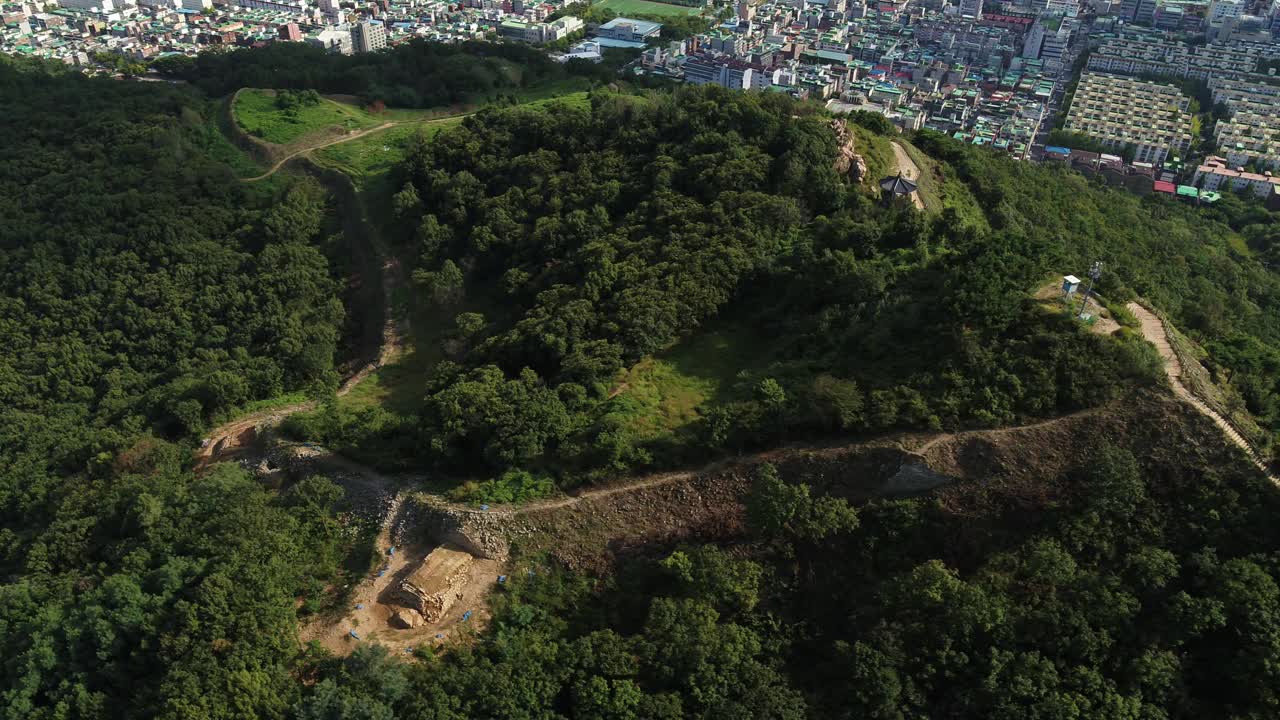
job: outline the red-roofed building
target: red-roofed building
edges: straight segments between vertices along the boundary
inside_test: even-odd
[[[1280,185],[1280,178],[1274,177],[1269,171],[1262,173],[1247,172],[1242,168],[1233,169],[1227,166],[1225,160],[1218,156],[1210,156],[1196,170],[1192,183],[1208,191],[1240,191],[1248,189],[1258,198],[1269,199]]]
[[[1153,190],[1157,193],[1162,193],[1170,195],[1176,194],[1176,187],[1172,182],[1159,181],[1154,182]]]

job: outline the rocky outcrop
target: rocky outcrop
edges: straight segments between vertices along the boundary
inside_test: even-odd
[[[392,534],[399,542],[401,537],[411,533],[423,535],[435,542],[451,544],[477,557],[498,560],[506,560],[510,553],[508,530],[513,514],[510,510],[489,510],[465,508],[448,505],[441,501],[424,495],[415,495],[410,498]]]
[[[840,174],[849,176],[850,180],[855,183],[860,183],[867,175],[867,166],[863,157],[856,152],[854,134],[849,131],[846,120],[837,118],[831,121],[831,127],[837,138],[838,150],[834,166]]]
[[[417,610],[409,608],[403,608],[396,611],[392,616],[391,620],[392,624],[402,629],[411,629],[419,627],[424,623],[424,618]]]

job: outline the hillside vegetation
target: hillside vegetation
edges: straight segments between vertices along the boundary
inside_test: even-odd
[[[269,91],[246,89],[237,94],[233,110],[236,120],[247,133],[270,143],[284,145],[298,140],[311,133],[335,130],[344,132],[376,126],[382,122],[379,118],[359,109],[321,97],[314,91]]]
[[[358,285],[334,198],[288,169],[251,184],[251,164],[219,131],[213,111],[241,86],[338,93],[417,108],[526,99],[610,75],[609,68],[561,67],[520,46],[412,44],[383,53],[342,58],[286,44],[157,63],[193,86],[88,79],[57,64],[0,59],[0,411],[0,720],[295,718],[299,720],[969,718],[1165,720],[1280,717],[1279,494],[1220,432],[1170,398],[1155,350],[1129,329],[1102,336],[1032,295],[1050,279],[1106,261],[1101,290],[1113,307],[1139,293],[1203,346],[1223,392],[1275,433],[1280,337],[1275,216],[1229,197],[1210,210],[1116,193],[1060,168],[1029,166],[925,132],[904,140],[925,175],[930,212],[886,205],[836,171],[836,137],[823,110],[782,96],[698,88],[636,94],[596,88],[585,98],[482,110],[467,118],[324,150],[319,161],[355,173],[368,216],[376,216],[409,266],[412,355],[339,403],[334,358],[350,356],[345,319],[378,315],[342,306],[343,289]],[[270,487],[234,463],[193,470],[192,450],[209,426],[249,405],[302,394],[321,398],[316,411],[291,418],[285,430],[356,458],[425,476],[472,502],[523,501],[559,489],[761,449],[761,463],[715,509],[719,542],[673,533],[665,543],[592,548],[622,559],[599,576],[568,571],[546,555],[518,556],[495,586],[491,622],[453,627],[447,646],[394,656],[373,645],[340,660],[297,641],[300,618],[349,605],[345,591],[370,573],[372,529],[327,477],[292,477]],[[893,447],[895,430],[952,441],[934,471],[963,478],[926,495],[868,500],[852,488],[928,458]],[[837,462],[813,446],[877,436],[867,464]],[[856,134],[878,165],[888,161],[884,122],[856,115]],[[960,442],[933,433],[1035,421],[1031,433],[997,430]],[[663,485],[685,509],[703,507],[694,488]],[[568,515],[560,545],[592,537]],[[541,548],[532,520],[505,529]]]
[[[0,57],[0,133],[5,139],[5,161],[0,163],[0,677],[0,717],[7,719],[273,716],[282,712],[296,688],[287,671],[296,656],[294,598],[316,593],[336,571],[345,542],[329,512],[339,493],[326,479],[305,483],[283,495],[268,492],[239,467],[224,466],[200,478],[190,473],[190,446],[167,441],[196,437],[208,423],[249,402],[336,381],[333,365],[344,312],[325,252],[326,198],[316,185],[283,177],[266,186],[247,186],[213,156],[234,152],[211,128],[215,104],[180,88],[92,80],[61,67]]]
[[[417,291],[439,316],[455,318],[444,358],[421,384],[425,405],[417,418],[391,417],[374,407],[353,415],[336,406],[293,422],[293,432],[389,464],[410,459],[459,475],[499,475],[512,469],[553,474],[563,483],[814,434],[1001,424],[1088,407],[1109,398],[1124,383],[1156,379],[1156,361],[1148,345],[1132,337],[1100,338],[1023,300],[1063,250],[1041,235],[964,223],[952,208],[933,216],[880,205],[834,172],[834,136],[823,116],[786,98],[693,89],[643,96],[594,92],[591,108],[485,110],[411,150],[395,202],[409,250],[418,257]],[[629,381],[650,357],[680,352],[680,344],[717,322],[757,328],[756,338],[715,363],[714,395],[688,393],[675,409]],[[476,298],[497,298],[489,315],[469,307]],[[676,418],[636,418],[644,407]]]
[[[1050,253],[1034,259],[1048,272],[1087,268],[1094,259],[1106,262],[1107,271],[1100,288],[1113,304],[1125,302],[1137,294],[1168,314],[1174,324],[1208,349],[1210,367],[1216,377],[1264,428],[1267,434],[1252,439],[1265,447],[1272,444],[1280,428],[1280,277],[1269,269],[1280,255],[1280,224],[1274,214],[1229,194],[1214,208],[1194,207],[1153,197],[1145,199],[1095,185],[1083,176],[1061,167],[1010,162],[990,153],[955,143],[926,132],[916,138],[916,144],[949,164],[974,193],[995,228],[1033,236]]]

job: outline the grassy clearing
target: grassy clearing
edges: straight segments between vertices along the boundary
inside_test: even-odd
[[[605,0],[595,4],[595,7],[609,9],[623,16],[640,14],[681,16],[682,15],[696,15],[703,12],[703,7],[689,7],[646,0]]]
[[[421,406],[421,383],[433,363],[426,360],[423,354],[409,350],[384,367],[371,374],[338,401],[341,408],[356,411],[372,407],[381,407],[396,414],[406,417],[412,417]],[[418,389],[416,394],[413,389],[416,382]]]
[[[482,314],[491,322],[500,318],[502,310],[501,300],[473,292],[467,299],[458,305],[446,308],[428,307],[416,308],[410,318],[410,331],[403,350],[394,360],[372,374],[338,401],[341,408],[358,411],[375,405],[405,418],[415,416],[422,406],[424,397],[423,390],[425,379],[436,365],[446,357],[446,348],[454,334],[456,316],[465,312],[476,312]]]
[[[553,101],[560,100],[573,106],[585,108],[589,107],[588,92],[591,86],[590,80],[582,77],[573,77],[565,80],[533,88],[523,89],[516,93],[517,100],[521,103],[528,103],[541,106]]]
[[[918,191],[927,209],[938,212],[951,208],[961,220],[970,225],[984,230],[989,228],[985,215],[968,186],[957,178],[947,179],[946,169],[938,162],[906,141],[899,141],[903,148],[920,169],[921,173],[918,184]]]
[[[863,179],[862,186],[879,195],[879,189],[877,184],[881,178],[885,177],[895,165],[894,154],[888,138],[874,133],[851,122],[849,126],[855,136],[855,151],[862,156],[867,166],[867,177]]]
[[[626,426],[641,440],[653,440],[673,435],[701,418],[703,405],[709,401],[721,400],[729,390],[736,375],[745,368],[744,358],[749,358],[762,346],[748,329],[731,328],[702,333],[685,340],[658,356],[644,359],[622,374],[616,387],[618,394],[609,405],[608,412],[625,417]]]
[[[310,134],[334,129],[353,130],[372,127],[386,121],[361,109],[322,97],[317,104],[298,107],[291,113],[278,107],[275,91],[245,90],[238,95],[233,111],[237,122],[246,132],[267,142],[279,145],[287,145],[298,141]]]
[[[368,188],[391,169],[403,161],[408,148],[415,135],[421,134],[430,139],[440,132],[462,122],[463,116],[457,115],[440,117],[438,112],[389,110],[378,116],[386,121],[401,122],[417,118],[422,121],[397,126],[343,143],[332,145],[316,151],[315,158],[323,164],[349,174],[359,189]],[[544,107],[553,103],[561,102],[573,107],[589,108],[589,96],[586,90],[560,94],[570,87],[579,87],[579,82],[558,84],[527,93],[525,105],[532,107]]]
[[[323,164],[348,174],[359,189],[367,186],[370,180],[376,176],[384,174],[403,161],[411,142],[415,136],[421,134],[429,139],[443,130],[461,123],[462,117],[451,118],[396,126],[343,143],[332,145],[315,151],[315,158]]]

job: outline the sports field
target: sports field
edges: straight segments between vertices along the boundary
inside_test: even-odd
[[[641,14],[650,15],[669,15],[673,16],[686,15],[696,15],[703,12],[704,6],[690,7],[647,0],[605,0],[595,4],[596,7],[610,9],[622,16]]]

